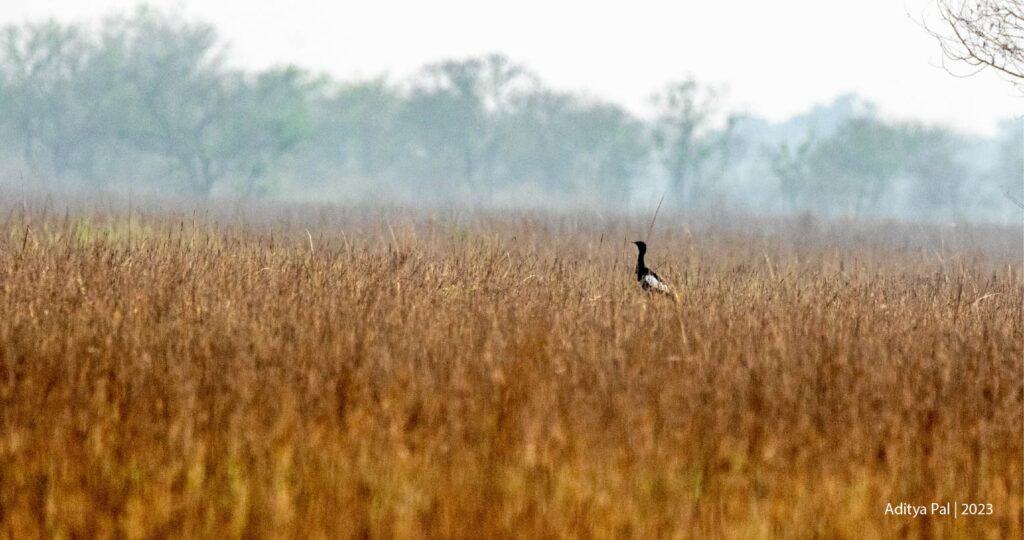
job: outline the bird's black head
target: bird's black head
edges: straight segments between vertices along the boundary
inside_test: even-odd
[[[646,252],[647,247],[645,242],[643,241],[634,241],[633,243],[637,246],[639,251],[642,253]]]

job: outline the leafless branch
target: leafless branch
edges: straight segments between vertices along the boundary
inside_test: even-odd
[[[946,58],[952,61],[981,69],[990,68],[1002,74],[1024,92],[1024,0],[936,0],[939,15],[944,23],[938,26],[926,26],[929,32],[939,40]]]

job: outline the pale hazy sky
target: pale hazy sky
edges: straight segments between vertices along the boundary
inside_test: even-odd
[[[973,132],[992,132],[997,119],[1024,114],[1024,99],[1009,83],[988,72],[968,78],[956,78],[943,69],[940,47],[907,13],[917,18],[933,4],[931,0],[634,1],[628,4],[621,2],[533,0],[494,2],[463,0],[418,1],[216,0],[155,0],[149,5],[180,10],[188,17],[213,23],[231,44],[234,61],[253,68],[289,62],[340,77],[370,77],[386,72],[401,78],[429,61],[498,51],[532,68],[550,86],[615,101],[643,114],[650,94],[671,80],[691,73],[700,81],[727,86],[730,108],[778,120],[852,90],[878,103],[885,115],[937,122]],[[0,25],[51,16],[66,20],[94,20],[107,13],[129,9],[138,2],[131,0],[1,0]]]

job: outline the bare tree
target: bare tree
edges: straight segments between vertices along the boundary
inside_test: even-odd
[[[993,68],[1008,78],[1024,92],[1024,0],[937,0],[939,13],[945,24],[943,29],[929,28],[930,32],[939,39],[945,54],[949,59],[982,69]]]

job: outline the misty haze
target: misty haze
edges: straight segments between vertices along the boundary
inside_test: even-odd
[[[4,28],[0,66],[0,178],[7,189],[52,193],[104,194],[129,192],[204,199],[306,201],[329,203],[461,204],[475,207],[652,210],[663,195],[673,210],[722,210],[759,215],[810,213],[823,216],[1013,223],[1020,211],[1005,195],[1021,200],[1022,123],[1008,111],[995,136],[974,135],[916,120],[883,118],[870,101],[851,93],[808,105],[806,111],[778,123],[727,109],[720,103],[726,90],[689,76],[650,90],[651,114],[642,119],[618,104],[551,88],[526,66],[500,54],[436,60],[408,78],[336,79],[295,65],[250,72],[231,67],[231,48],[211,25],[148,7],[90,22],[31,21]]]

